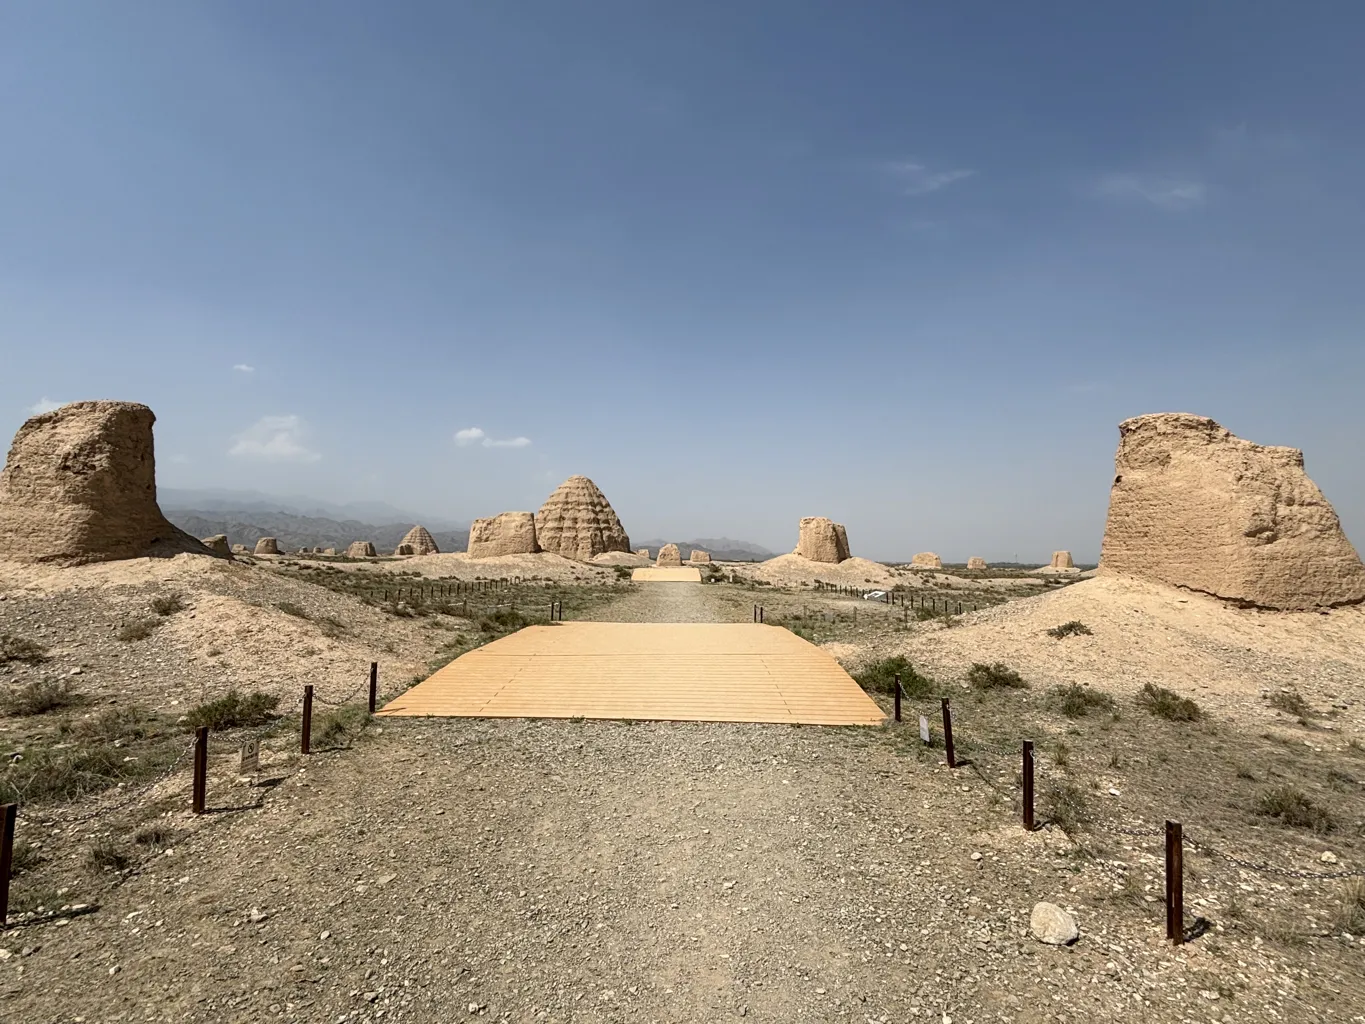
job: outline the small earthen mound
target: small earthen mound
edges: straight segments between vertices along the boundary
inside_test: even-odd
[[[281,554],[276,538],[272,537],[260,537],[255,545],[254,552],[255,555],[277,555]]]
[[[232,554],[239,554],[244,555],[250,553],[249,549],[243,544],[233,544],[231,550]]]
[[[656,562],[656,565],[660,567],[668,567],[681,566],[682,562],[679,547],[675,544],[670,543],[660,547]]]
[[[536,539],[542,550],[580,561],[588,561],[598,554],[610,551],[630,552],[629,539],[612,507],[597,486],[585,476],[574,475],[559,486],[535,515]]]
[[[439,554],[439,548],[429,531],[421,525],[414,525],[402,539],[399,545],[408,545],[412,549],[411,553],[419,555]]]
[[[334,547],[330,547],[323,549],[321,553],[324,555],[335,556],[337,552]]]
[[[404,542],[399,544],[394,551],[394,556],[410,556],[415,553],[412,545]]]
[[[914,555],[911,563],[912,567],[924,569],[938,569],[942,568],[942,563],[940,558],[936,553],[928,552],[922,552]]]
[[[377,551],[374,544],[369,540],[352,542],[347,548],[345,553],[347,557],[356,558],[363,558],[376,557]]]
[[[969,570],[979,571],[988,569],[988,565],[984,558],[977,556],[973,556],[968,559],[966,567]]]
[[[1240,605],[1279,610],[1311,610],[1365,602],[1365,567],[1344,533],[1334,509],[1305,472],[1302,452],[1294,448],[1259,445],[1236,436],[1211,419],[1184,413],[1144,415],[1122,422],[1099,572],[1125,575],[1205,593]]]
[[[533,554],[541,551],[537,541],[535,518],[531,512],[506,512],[494,517],[475,520],[470,529],[468,552],[469,558],[484,558],[515,554]]]
[[[693,563],[710,563],[712,560],[711,555],[707,552],[695,549],[690,552],[689,561]]]
[[[798,544],[795,553],[813,561],[832,563],[841,562],[850,557],[850,552],[845,527],[825,517],[805,517],[800,520]]]
[[[225,555],[231,555],[231,550],[226,535],[220,534],[201,539],[201,543],[210,550],[218,554]]]
[[[157,506],[153,438],[154,413],[139,403],[112,401],[81,401],[27,419],[16,434],[0,479],[0,558],[27,563],[77,564],[185,552],[209,553],[202,543],[170,524]]]
[[[649,550],[648,548],[642,548],[640,549],[636,549],[634,553],[639,556],[645,557],[646,558],[650,557]]]

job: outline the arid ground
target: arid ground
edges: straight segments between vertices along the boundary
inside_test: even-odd
[[[1269,613],[1231,609],[1207,597],[1123,581],[839,566],[841,587],[898,586],[896,605],[815,588],[800,565],[717,565],[704,585],[630,584],[628,571],[541,555],[475,561],[448,555],[366,562],[313,558],[217,560],[188,555],[60,570],[7,568],[0,581],[5,799],[21,799],[10,927],[0,937],[0,1019],[7,1021],[705,1021],[1365,1021],[1365,879],[1365,854],[1365,731],[1359,682],[1365,669],[1365,612]],[[886,681],[898,670],[907,689],[904,725],[840,729],[575,720],[369,719],[362,704],[371,660],[389,697],[460,653],[546,615],[557,599],[568,617],[624,621],[750,621],[754,608],[834,654],[890,710]],[[1186,827],[1186,944],[1164,940],[1161,825],[1170,817]],[[194,722],[212,722],[207,815],[190,815],[188,742]],[[1042,899],[1071,910],[1082,932],[1073,946],[1046,946],[1029,935],[1029,910]],[[1039,829],[1026,833],[1020,822],[1019,742],[1037,744]],[[305,682],[317,686],[312,755],[299,754],[298,698]],[[940,697],[950,697],[959,767],[944,765]],[[239,747],[261,737],[260,770],[242,770]],[[920,743],[919,715],[931,722],[932,746]]]

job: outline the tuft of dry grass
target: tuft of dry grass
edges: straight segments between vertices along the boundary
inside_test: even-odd
[[[1093,635],[1093,631],[1081,621],[1073,620],[1047,630],[1047,634],[1054,638],[1059,639],[1075,635]]]
[[[6,633],[0,635],[0,665],[15,661],[20,661],[30,663],[39,663],[47,659],[47,649],[41,644],[32,640]]]
[[[1171,690],[1146,682],[1135,699],[1136,704],[1156,717],[1175,722],[1190,722],[1200,719],[1203,713],[1196,702],[1191,699],[1183,697]]]
[[[1086,717],[1092,711],[1113,712],[1115,705],[1114,700],[1107,694],[1089,687],[1074,683],[1069,685],[1054,688],[1053,693],[1062,714],[1071,719]]]
[[[69,679],[43,678],[10,690],[0,698],[0,709],[12,716],[34,716],[68,708],[80,704],[84,698],[74,687]]]
[[[260,692],[254,692],[244,695],[234,688],[222,697],[195,707],[187,715],[187,725],[191,728],[206,726],[215,731],[266,725],[278,717],[276,710],[280,697]]]
[[[1028,684],[1017,671],[1000,662],[991,664],[973,663],[967,673],[967,680],[974,689],[981,691],[1004,689],[1026,689]]]
[[[1320,833],[1332,831],[1337,823],[1330,810],[1314,802],[1302,791],[1292,785],[1281,785],[1263,791],[1257,796],[1254,806],[1255,813],[1262,816],[1274,818],[1289,827],[1305,829]]]
[[[152,610],[159,616],[167,617],[183,610],[186,606],[180,595],[175,594],[156,597],[151,603]]]
[[[1274,693],[1268,697],[1267,701],[1271,707],[1296,717],[1310,715],[1312,711],[1306,700],[1296,690],[1282,690]]]
[[[121,627],[117,634],[119,641],[128,642],[143,640],[151,636],[160,624],[158,620],[143,618],[127,623]]]

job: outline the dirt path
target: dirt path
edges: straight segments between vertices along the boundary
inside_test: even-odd
[[[726,588],[693,583],[641,583],[633,586],[629,592],[597,611],[592,618],[602,621],[635,622],[723,622],[750,621],[750,610],[735,593]]]

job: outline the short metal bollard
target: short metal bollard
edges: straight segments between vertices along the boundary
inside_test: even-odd
[[[196,730],[193,767],[192,810],[195,815],[205,813],[206,791],[206,779],[208,756],[209,727],[200,725]]]
[[[377,699],[378,667],[377,662],[372,662],[370,668],[369,685],[368,708],[370,714],[374,714],[376,709]]]
[[[945,697],[942,700],[942,712],[944,732],[944,739],[947,764],[949,768],[957,768],[952,732],[951,715],[949,698]]]
[[[902,709],[901,705],[902,699],[902,690],[899,673],[894,676],[894,721],[899,723],[902,719]]]
[[[1033,831],[1035,827],[1034,816],[1034,768],[1033,745],[1032,741],[1024,740],[1022,746],[1023,822],[1026,831]]]
[[[307,684],[304,689],[303,706],[301,728],[301,753],[306,755],[310,753],[312,707],[313,701],[313,684]]]

